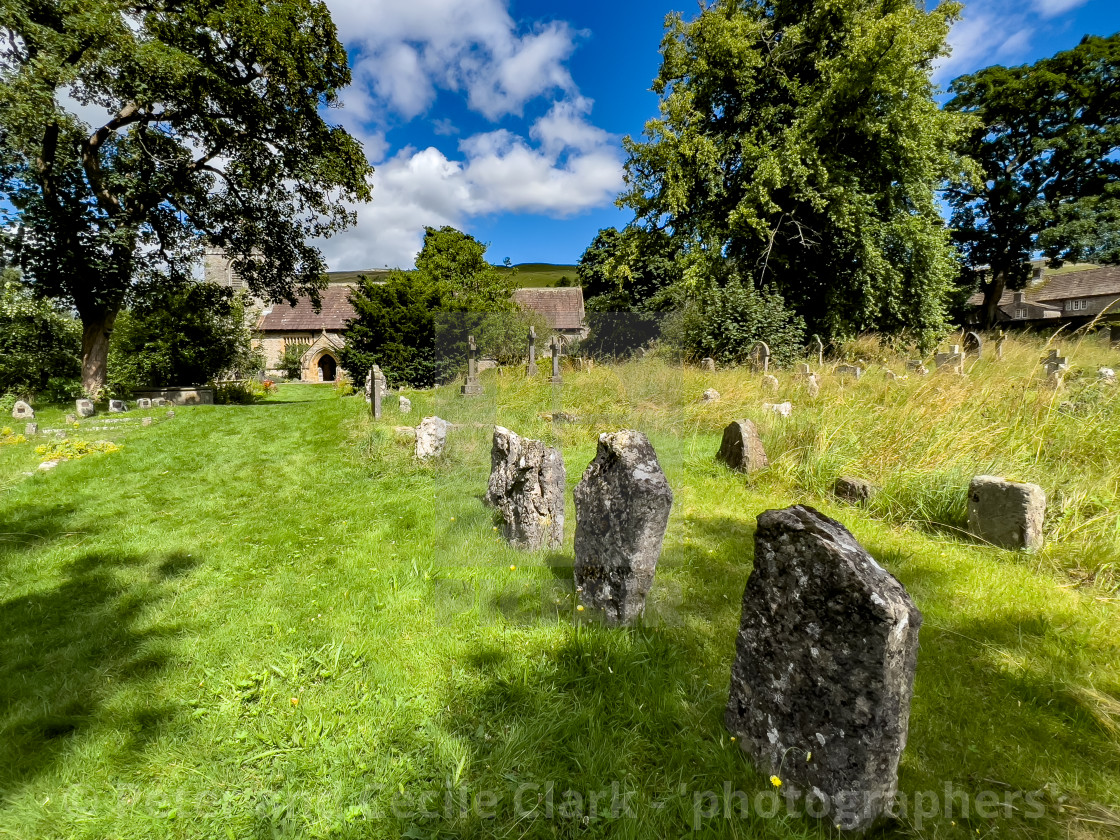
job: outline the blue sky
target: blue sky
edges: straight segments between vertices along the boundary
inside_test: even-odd
[[[344,107],[327,115],[360,137],[376,170],[373,204],[357,208],[359,225],[320,245],[332,270],[411,266],[425,225],[453,225],[490,244],[490,261],[574,263],[600,227],[625,224],[631,216],[612,205],[622,185],[622,135],[639,135],[645,120],[656,114],[657,98],[648,90],[660,64],[658,51],[665,14],[675,10],[694,16],[698,6],[631,0],[571,0],[562,4],[528,0],[327,0],[351,57],[355,83],[343,93]],[[952,32],[953,53],[936,71],[939,84],[986,65],[1026,63],[1075,45],[1084,34],[1108,35],[1120,30],[1120,3],[1115,0],[974,0]]]

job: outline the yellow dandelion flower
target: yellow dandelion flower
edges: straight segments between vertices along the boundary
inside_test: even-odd
[[[516,565],[510,565],[510,570],[516,570]]]
[[[299,702],[299,698],[297,697],[292,697],[291,699],[290,697],[290,702],[291,706],[295,707],[298,706]]]
[[[734,742],[738,739],[734,736],[731,736],[731,742]]]
[[[578,605],[577,607],[577,611],[584,611],[584,606],[582,605]]]
[[[782,784],[782,780],[776,775],[772,775],[769,780],[774,787],[779,788]]]

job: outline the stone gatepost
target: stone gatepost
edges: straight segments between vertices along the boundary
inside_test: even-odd
[[[474,396],[483,394],[481,385],[478,378],[477,345],[474,336],[468,336],[468,371],[465,384],[461,388],[461,395],[466,396]]]
[[[806,810],[847,831],[867,831],[887,813],[897,793],[897,771],[906,741],[922,616],[901,584],[878,564],[840,523],[802,505],[780,510],[769,510],[758,516],[753,567],[744,592],[725,722],[759,772],[779,778],[785,795],[805,800]]]
[[[530,325],[529,329],[528,346],[528,358],[527,377],[535,377],[538,372],[536,360],[536,336],[535,327]]]

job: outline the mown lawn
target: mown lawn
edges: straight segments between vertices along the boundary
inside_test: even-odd
[[[770,809],[769,782],[755,773],[721,725],[742,591],[750,570],[755,516],[764,509],[805,501],[840,519],[907,587],[925,616],[910,733],[900,778],[910,811],[883,831],[892,837],[1112,837],[1120,828],[1120,618],[1115,588],[1118,398],[1075,383],[1057,397],[1031,383],[1036,346],[1023,346],[997,369],[976,368],[966,382],[937,377],[890,387],[875,370],[856,386],[829,383],[815,405],[783,374],[783,393],[798,405],[791,422],[761,416],[757,378],[741,370],[705,375],[647,362],[568,375],[562,393],[511,372],[485,374],[486,397],[467,401],[453,387],[414,393],[410,425],[431,412],[457,422],[445,458],[426,466],[414,462],[391,395],[382,422],[373,424],[360,397],[341,398],[328,386],[286,386],[264,405],[184,408],[146,429],[132,423],[91,436],[118,441],[121,449],[25,476],[38,463],[29,443],[0,448],[0,836],[24,837],[829,837],[832,827]],[[527,555],[504,546],[483,503],[493,422],[562,446],[572,487],[593,455],[597,432],[626,425],[648,431],[677,497],[644,627],[605,630],[576,610],[571,581],[573,508],[568,496],[568,537],[563,551]],[[961,481],[987,467],[1041,482],[1056,500],[1048,547],[1036,556],[993,550],[959,533]],[[774,466],[749,480],[714,465],[719,427],[736,416],[758,417]],[[867,511],[836,504],[826,486],[842,470],[865,475],[884,487]],[[1011,807],[986,814],[944,813],[945,785],[972,798],[986,791]],[[709,384],[725,394],[714,406],[695,401]],[[1090,367],[1108,351],[1087,345],[1079,351]],[[64,409],[45,409],[39,425],[55,426]],[[741,816],[733,792],[743,791],[752,806]],[[556,411],[577,415],[577,423],[550,422]]]

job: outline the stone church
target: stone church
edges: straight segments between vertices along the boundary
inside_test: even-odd
[[[309,298],[298,298],[295,307],[286,303],[268,304],[254,298],[251,310],[254,334],[254,345],[263,351],[267,376],[283,376],[278,366],[286,348],[292,345],[308,346],[301,358],[301,380],[305,382],[333,382],[344,376],[341,366],[339,352],[345,345],[343,333],[347,323],[355,314],[348,297],[360,274],[370,275],[387,274],[385,269],[363,272],[327,272],[328,286],[320,292],[321,309],[316,313]],[[539,312],[553,330],[565,337],[578,337],[586,333],[583,293],[579,287],[548,289],[517,289],[513,298],[521,307]],[[207,249],[204,256],[204,280],[244,292],[246,285],[220,249]]]

